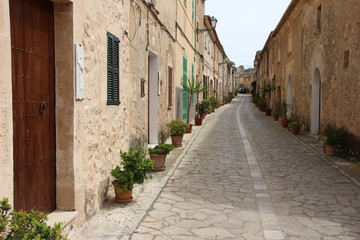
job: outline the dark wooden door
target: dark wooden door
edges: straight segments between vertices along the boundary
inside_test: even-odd
[[[14,171],[14,205],[15,209],[29,210],[34,209],[45,212],[50,212],[56,208],[55,183],[56,171],[55,164],[55,102],[54,79],[54,51],[53,6],[52,2],[48,0],[9,0],[10,6],[11,32],[12,66],[13,112]]]

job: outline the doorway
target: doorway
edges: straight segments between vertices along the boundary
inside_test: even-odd
[[[293,101],[292,103],[293,99],[293,89],[291,76],[289,76],[287,83],[287,102],[288,106],[287,109],[287,117],[288,119],[291,118],[292,109]]]
[[[28,211],[35,209],[44,212],[50,212],[56,209],[56,170],[55,147],[55,108],[54,33],[53,3],[48,0],[34,0],[30,1],[20,0],[9,0],[11,29],[12,63],[13,124],[14,177],[14,208]]]
[[[311,110],[311,134],[318,135],[320,131],[320,119],[321,99],[321,79],[320,72],[318,68],[316,68],[314,72],[314,74],[312,82],[312,89]]]
[[[148,144],[158,144],[158,94],[159,90],[158,67],[158,59],[157,55],[150,51],[149,50],[148,61],[148,99],[148,137]]]

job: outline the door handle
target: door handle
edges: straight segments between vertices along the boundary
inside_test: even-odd
[[[40,108],[40,114],[44,114],[45,112],[46,107],[45,102],[46,101],[42,102],[41,101]]]

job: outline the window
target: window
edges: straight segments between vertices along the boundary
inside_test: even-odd
[[[292,33],[289,33],[288,40],[288,54],[292,53]]]
[[[119,38],[108,32],[107,35],[107,105],[120,105],[119,86]]]
[[[195,0],[192,0],[192,21],[195,22]]]
[[[192,65],[191,80],[194,81],[195,81],[194,76],[194,64],[192,64]],[[191,103],[194,104],[195,101],[194,98],[196,96],[192,95]]]
[[[349,67],[349,62],[350,58],[349,60],[350,55],[350,51],[348,50],[347,50],[345,51],[344,52],[343,67],[344,69]]]
[[[320,4],[317,8],[317,19],[316,26],[316,30],[319,31],[321,30],[321,14],[322,8]]]
[[[145,79],[141,78],[141,83],[140,81],[141,86],[140,84],[141,88],[141,97],[145,97]]]
[[[203,77],[203,87],[207,87],[208,85],[208,76],[207,78],[204,74]],[[208,97],[208,88],[207,90],[203,92],[203,99],[207,99]]]
[[[173,105],[173,68],[169,66],[168,69],[168,106],[170,109]]]

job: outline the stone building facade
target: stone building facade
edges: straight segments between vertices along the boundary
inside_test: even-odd
[[[238,66],[240,67],[236,68],[235,76],[237,89],[240,88],[245,88],[249,90],[252,90],[252,83],[255,79],[255,68],[249,68],[245,69],[244,66]]]
[[[198,46],[197,23],[204,18],[204,0],[168,0],[164,1],[140,0],[103,1],[93,0],[36,0],[32,1],[12,0],[0,2],[0,48],[1,54],[0,75],[0,107],[1,113],[0,144],[0,183],[0,198],[7,197],[16,208],[29,210],[34,207],[45,212],[62,211],[75,216],[75,223],[81,223],[94,214],[113,193],[109,171],[120,161],[119,152],[138,145],[146,148],[148,144],[155,144],[165,141],[168,136],[167,123],[174,119],[184,119],[184,97],[180,86],[186,76],[202,80],[202,61],[204,54]],[[194,103],[190,119],[194,117]]]
[[[357,123],[360,116],[360,106],[358,98],[360,94],[359,82],[360,64],[360,25],[358,15],[360,11],[360,6],[357,0],[342,1],[338,0],[326,0],[306,1],[292,0],[289,6],[275,29],[270,35],[257,60],[257,71],[260,88],[266,80],[274,83],[276,88],[272,95],[272,101],[286,100],[289,105],[288,116],[301,120],[303,128],[313,134],[320,134],[328,124],[347,128],[351,135],[352,147],[359,150],[360,128]]]

